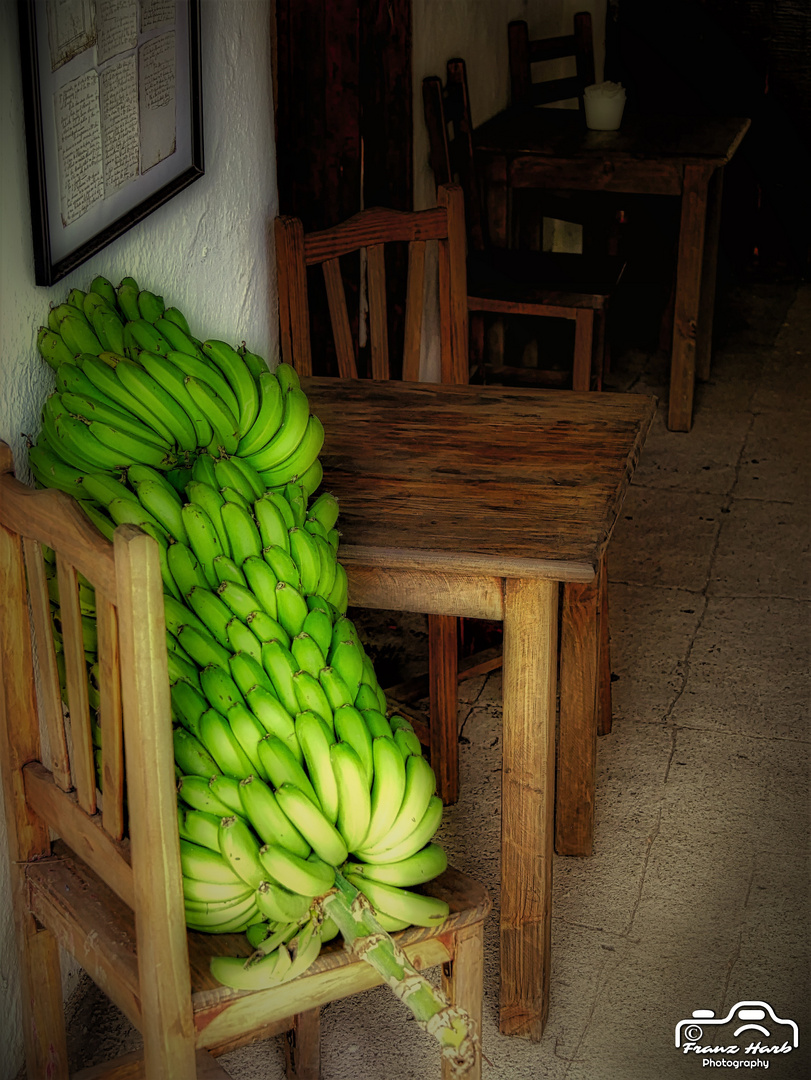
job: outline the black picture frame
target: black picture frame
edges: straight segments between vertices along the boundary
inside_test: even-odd
[[[45,0],[18,0],[23,93],[36,285],[48,286],[56,283],[204,174],[200,23],[200,0],[105,0],[64,0],[49,10]],[[144,168],[146,117],[152,122],[149,150],[160,157]],[[132,150],[132,140],[114,136],[136,125],[137,150]],[[94,92],[98,97],[90,109],[78,103]],[[170,130],[172,114],[167,111],[167,98],[174,107],[174,129]],[[90,21],[83,31],[77,27],[85,13]],[[131,12],[136,12],[134,47]],[[173,149],[168,152],[166,140],[174,135]],[[63,59],[75,41],[77,50]],[[157,24],[142,29],[151,17]],[[104,33],[96,31],[105,17]],[[174,23],[165,22],[174,10]],[[92,128],[98,114],[98,133]],[[121,50],[107,57],[109,48]]]

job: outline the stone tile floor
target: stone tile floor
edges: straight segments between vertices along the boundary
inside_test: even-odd
[[[700,1007],[724,1016],[740,1000],[760,1000],[800,1026],[800,1049],[756,1062],[781,1080],[811,1076],[809,845],[809,421],[811,417],[811,287],[775,285],[736,286],[721,301],[712,379],[698,387],[693,432],[669,433],[664,425],[667,363],[649,351],[626,352],[609,380],[611,389],[658,394],[660,407],[610,547],[614,729],[599,745],[595,853],[589,860],[555,860],[551,1008],[547,1029],[539,1045],[500,1036],[497,1029],[500,763],[500,673],[463,683],[460,697],[461,799],[445,816],[440,835],[451,860],[487,884],[496,903],[485,932],[484,1041],[486,1080],[688,1080],[713,1067],[674,1048],[674,1025]],[[438,1054],[387,990],[381,988],[327,1007],[323,1013],[322,1080],[422,1080],[439,1075]],[[137,1045],[137,1036],[85,981],[69,1001],[70,1034],[77,1065],[99,1061]],[[362,622],[381,664],[419,665],[426,640],[420,621],[383,615]],[[220,1058],[234,1080],[283,1080],[284,1052],[278,1040]]]

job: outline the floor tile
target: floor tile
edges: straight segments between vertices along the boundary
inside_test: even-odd
[[[648,436],[633,480],[634,486],[715,494],[728,494],[735,484],[738,459],[752,421],[751,416],[745,412],[733,412],[713,413],[697,411],[692,431],[688,435],[667,431],[666,418],[660,409]]]
[[[811,676],[808,662],[811,637],[811,606],[806,602],[761,598],[711,598],[692,646],[684,690],[671,710],[674,724],[762,739],[811,740]]]
[[[803,426],[787,426],[774,413],[762,413],[754,417],[742,451],[739,472],[734,494],[738,498],[762,499],[768,501],[796,502],[807,507],[811,501],[811,475],[808,470],[811,457],[811,430]]]
[[[665,587],[698,592],[706,587],[712,555],[721,521],[722,496],[644,488],[631,484],[608,550],[611,579],[629,584]]]
[[[722,524],[712,570],[712,580],[708,586],[708,594],[718,596],[767,596],[809,599],[809,556],[811,552],[811,510],[794,503],[732,498],[727,512],[722,515]]]

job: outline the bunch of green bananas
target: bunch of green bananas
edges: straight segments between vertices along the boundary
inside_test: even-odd
[[[108,539],[120,523],[135,523],[157,541],[163,578],[186,919],[192,929],[216,933],[245,931],[256,952],[252,958],[214,957],[211,971],[226,985],[253,989],[289,980],[307,969],[336,928],[314,902],[333,888],[337,870],[369,900],[385,930],[438,925],[448,916],[448,904],[414,889],[445,870],[446,853],[433,839],[443,817],[433,771],[407,718],[388,714],[387,701],[347,609],[347,574],[338,559],[338,501],[320,487],[323,475],[318,457],[325,435],[293,368],[281,362],[272,373],[260,356],[219,341],[196,339],[180,311],[126,277],[118,288],[97,277],[86,294],[74,289],[39,331],[38,349],[56,371],[57,390],[44,404],[41,435],[30,449],[29,462],[39,484],[67,491]],[[99,707],[94,596],[88,581],[79,582],[90,706]],[[49,585],[58,655],[60,627],[58,585],[50,560]]]

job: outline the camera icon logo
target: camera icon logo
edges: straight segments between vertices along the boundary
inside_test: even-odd
[[[702,1042],[717,1044],[703,1048],[705,1052],[717,1052],[736,1053],[742,1048],[737,1041],[758,1039],[756,1044],[751,1043],[744,1051],[750,1053],[778,1052],[776,1048],[764,1046],[758,1036],[773,1040],[782,1040],[786,1049],[797,1048],[799,1040],[798,1026],[793,1020],[778,1018],[768,1003],[760,1001],[742,1001],[735,1004],[725,1017],[716,1017],[713,1010],[699,1009],[693,1011],[691,1018],[679,1021],[675,1029],[675,1047],[695,1049],[697,1053]]]

